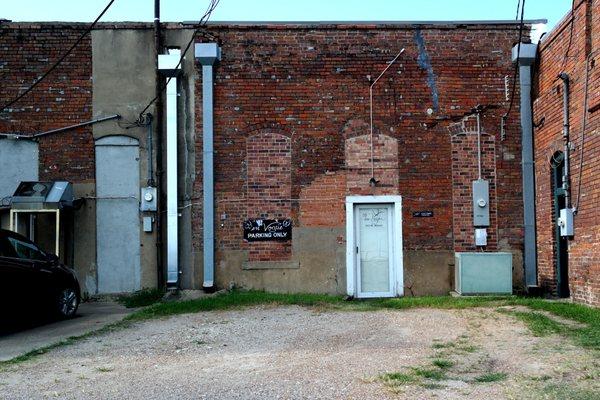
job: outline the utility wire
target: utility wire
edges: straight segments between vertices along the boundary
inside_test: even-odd
[[[113,4],[115,0],[110,0],[108,4],[93,22],[79,38],[75,42],[49,69],[36,81],[28,88],[14,99],[5,104],[0,111],[1,112],[9,108],[16,103],[30,92],[39,84],[53,71],[64,61],[79,44],[83,39],[86,36],[90,33],[97,23]]]
[[[595,50],[590,53],[586,59],[585,65],[586,71],[584,85],[584,98],[581,133],[580,156],[579,162],[578,177],[578,188],[575,207],[575,213],[579,213],[581,192],[582,175],[584,163],[584,150],[586,133],[588,110],[588,87],[589,81],[590,61],[596,54],[599,50]]]
[[[517,57],[515,63],[513,77],[513,81],[512,88],[509,105],[507,112],[502,116],[502,119],[505,123],[511,111],[513,106],[516,89],[517,79],[518,75],[519,63],[520,52],[524,22],[524,16],[525,0],[518,0],[521,7],[520,14],[519,34],[517,48]]]
[[[572,0],[571,14],[570,19],[570,30],[569,39],[566,51],[564,56],[562,65],[561,69],[561,73],[565,68],[566,67],[572,43],[574,26],[574,22],[575,16],[574,17],[575,5],[575,0]]]
[[[206,24],[212,13],[219,4],[220,0],[211,0],[205,12],[199,21],[198,25],[194,31],[190,40],[182,52],[179,60],[175,68],[178,69],[183,61],[187,52],[195,40],[196,36]],[[140,125],[144,123],[145,119],[145,114],[148,109],[158,100],[159,95],[157,95],[148,103],[140,113],[135,125]],[[162,84],[160,90],[160,95],[165,90],[167,86],[170,82],[173,77],[171,76]]]

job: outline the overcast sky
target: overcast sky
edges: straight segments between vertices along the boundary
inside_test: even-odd
[[[218,21],[309,21],[396,20],[400,21],[417,20],[515,20],[518,0],[306,0],[222,0],[211,19]],[[109,0],[1,0],[0,17],[16,21],[93,21]],[[103,21],[151,21],[153,17],[153,8],[154,0],[116,0],[111,9],[104,17]],[[526,0],[525,19],[548,19],[548,26],[552,27],[569,11],[572,0]],[[161,9],[162,21],[184,21],[197,20],[206,7],[208,0],[162,0]]]

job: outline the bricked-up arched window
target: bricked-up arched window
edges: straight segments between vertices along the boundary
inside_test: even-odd
[[[284,135],[268,132],[248,136],[246,144],[247,180],[246,188],[247,194],[247,202],[246,215],[248,219],[257,218],[274,219],[291,218],[291,167],[292,163],[291,148],[291,139]],[[289,260],[291,256],[291,241],[283,242],[276,242],[253,242],[248,245],[249,261],[274,261]]]
[[[472,182],[478,179],[478,138],[476,120],[476,116],[470,116],[450,126],[451,139],[451,158],[453,210],[453,225],[454,251],[476,251],[474,236],[473,215]],[[495,252],[498,248],[498,221],[496,188],[497,180],[496,145],[496,136],[483,129],[481,133],[481,178],[489,181],[490,224],[487,228],[487,243],[486,250]]]

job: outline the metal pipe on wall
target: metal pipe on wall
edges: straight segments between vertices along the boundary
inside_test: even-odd
[[[148,120],[147,125],[147,159],[148,166],[147,164],[147,186],[155,186],[154,174],[153,163],[153,128],[154,130],[153,123],[153,115],[149,113],[145,116]]]
[[[568,73],[563,72],[558,76],[563,82],[563,128],[564,154],[563,187],[565,194],[565,208],[570,209],[571,207],[570,170],[570,132],[569,95],[570,83]]]
[[[156,248],[157,278],[159,287],[164,287],[165,283],[165,276],[163,254],[163,202],[164,196],[162,180],[163,174],[163,139],[162,135],[163,129],[163,106],[161,85],[162,81],[162,75],[158,67],[158,63],[159,55],[162,54],[162,47],[160,17],[160,0],[155,0],[154,7],[154,34],[156,58],[155,113],[154,124],[156,131],[156,177],[157,199],[156,226]]]
[[[524,254],[525,284],[528,288],[537,286],[537,252],[535,218],[535,180],[533,150],[533,111],[531,94],[532,82],[532,67],[535,62],[537,54],[537,44],[521,43],[514,46],[512,50],[512,62],[518,62],[519,66],[520,102],[520,110],[522,153],[522,183],[524,214],[523,218],[524,230]]]
[[[178,129],[177,124],[178,115],[177,98],[177,85],[178,79],[172,77],[168,79],[166,91],[166,120],[167,128],[166,132],[167,162],[167,286],[177,286],[179,273],[178,252],[178,186],[178,168],[177,133]]]
[[[477,140],[478,162],[478,179],[481,180],[482,178],[482,172],[481,151],[481,129],[480,110],[478,106],[476,114],[477,128]]]
[[[203,256],[203,288],[206,290],[214,290],[214,176],[213,113],[213,66],[221,57],[221,50],[216,43],[199,43],[195,45],[195,56],[202,66],[202,113],[203,129],[202,133],[203,141]]]

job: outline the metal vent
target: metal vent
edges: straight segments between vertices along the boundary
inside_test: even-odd
[[[12,208],[17,209],[60,209],[73,206],[73,195],[72,184],[66,181],[44,182],[32,181],[34,182],[21,182],[17,188],[12,198]]]

